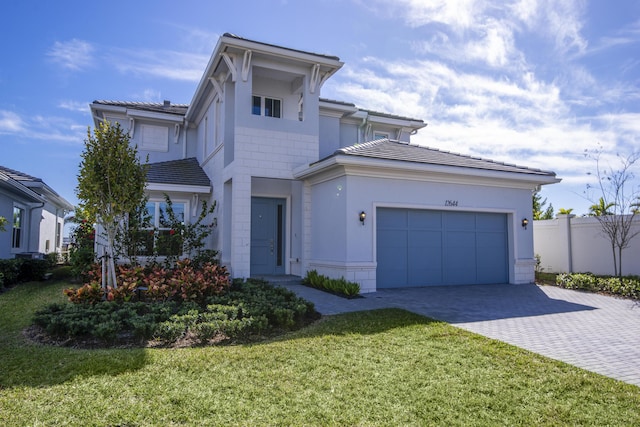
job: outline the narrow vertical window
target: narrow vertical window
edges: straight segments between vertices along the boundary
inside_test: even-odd
[[[24,210],[14,206],[13,213],[13,219],[12,242],[12,248],[20,248],[22,244],[22,237],[24,225]]]
[[[252,113],[254,115],[260,115],[262,114],[261,109],[261,104],[262,98],[259,96],[253,96]]]
[[[265,116],[277,118],[280,118],[281,114],[281,107],[280,105],[281,101],[276,99],[269,98],[265,98]]]
[[[277,255],[276,264],[278,267],[283,265],[283,222],[284,220],[283,205],[278,203],[277,208],[277,246],[276,244],[277,251]]]

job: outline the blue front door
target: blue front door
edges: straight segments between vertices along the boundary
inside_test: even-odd
[[[285,273],[285,265],[284,261],[285,253],[284,237],[285,215],[285,199],[253,197],[251,207],[251,275],[276,275]]]

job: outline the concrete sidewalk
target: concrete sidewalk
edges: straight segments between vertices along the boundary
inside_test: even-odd
[[[313,303],[321,314],[329,315],[347,312],[385,308],[402,308],[432,318],[444,321],[473,332],[508,343],[587,370],[640,386],[640,304],[632,301],[548,286],[526,285],[492,285],[442,286],[383,290],[350,300],[291,282],[280,284]]]

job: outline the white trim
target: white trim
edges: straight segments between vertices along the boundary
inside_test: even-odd
[[[126,110],[126,117],[142,118],[152,120],[182,124],[184,120],[182,115],[166,113],[145,111],[131,108]]]
[[[211,191],[211,186],[186,185],[180,184],[149,183],[148,182],[144,190],[149,191],[178,192],[191,193],[209,194]]]
[[[550,184],[560,182],[555,176],[492,170],[453,166],[410,162],[386,159],[376,159],[346,155],[337,155],[310,165],[306,165],[296,169],[293,174],[296,179],[303,179],[310,180],[312,184],[320,183],[337,176],[348,175],[446,183],[466,184],[528,189],[535,184]],[[337,167],[338,171],[331,171]]]

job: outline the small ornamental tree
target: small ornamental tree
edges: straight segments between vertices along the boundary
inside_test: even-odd
[[[603,167],[601,157],[603,151],[600,149],[593,152],[585,152],[586,156],[592,158],[595,162],[597,184],[595,188],[600,197],[598,201],[591,200],[594,205],[589,209],[593,212],[599,211],[600,215],[594,215],[600,224],[603,233],[609,241],[612,249],[614,268],[614,273],[622,282],[622,251],[628,247],[631,240],[640,233],[632,229],[634,218],[638,214],[637,203],[639,191],[638,186],[634,184],[634,170],[640,157],[640,152],[635,152],[627,156],[618,155],[619,169],[607,165]],[[591,185],[587,185],[588,190],[592,189]]]
[[[131,146],[129,136],[117,123],[113,125],[106,121],[100,123],[93,133],[88,128],[88,135],[85,141],[85,149],[81,155],[80,171],[78,177],[78,185],[76,190],[81,206],[90,217],[96,218],[96,222],[105,232],[106,242],[103,262],[106,262],[106,277],[101,278],[104,290],[109,285],[116,288],[116,274],[114,256],[114,242],[119,229],[124,222],[128,213],[134,211],[143,197],[146,179],[146,166],[140,163],[137,153],[137,147]]]

